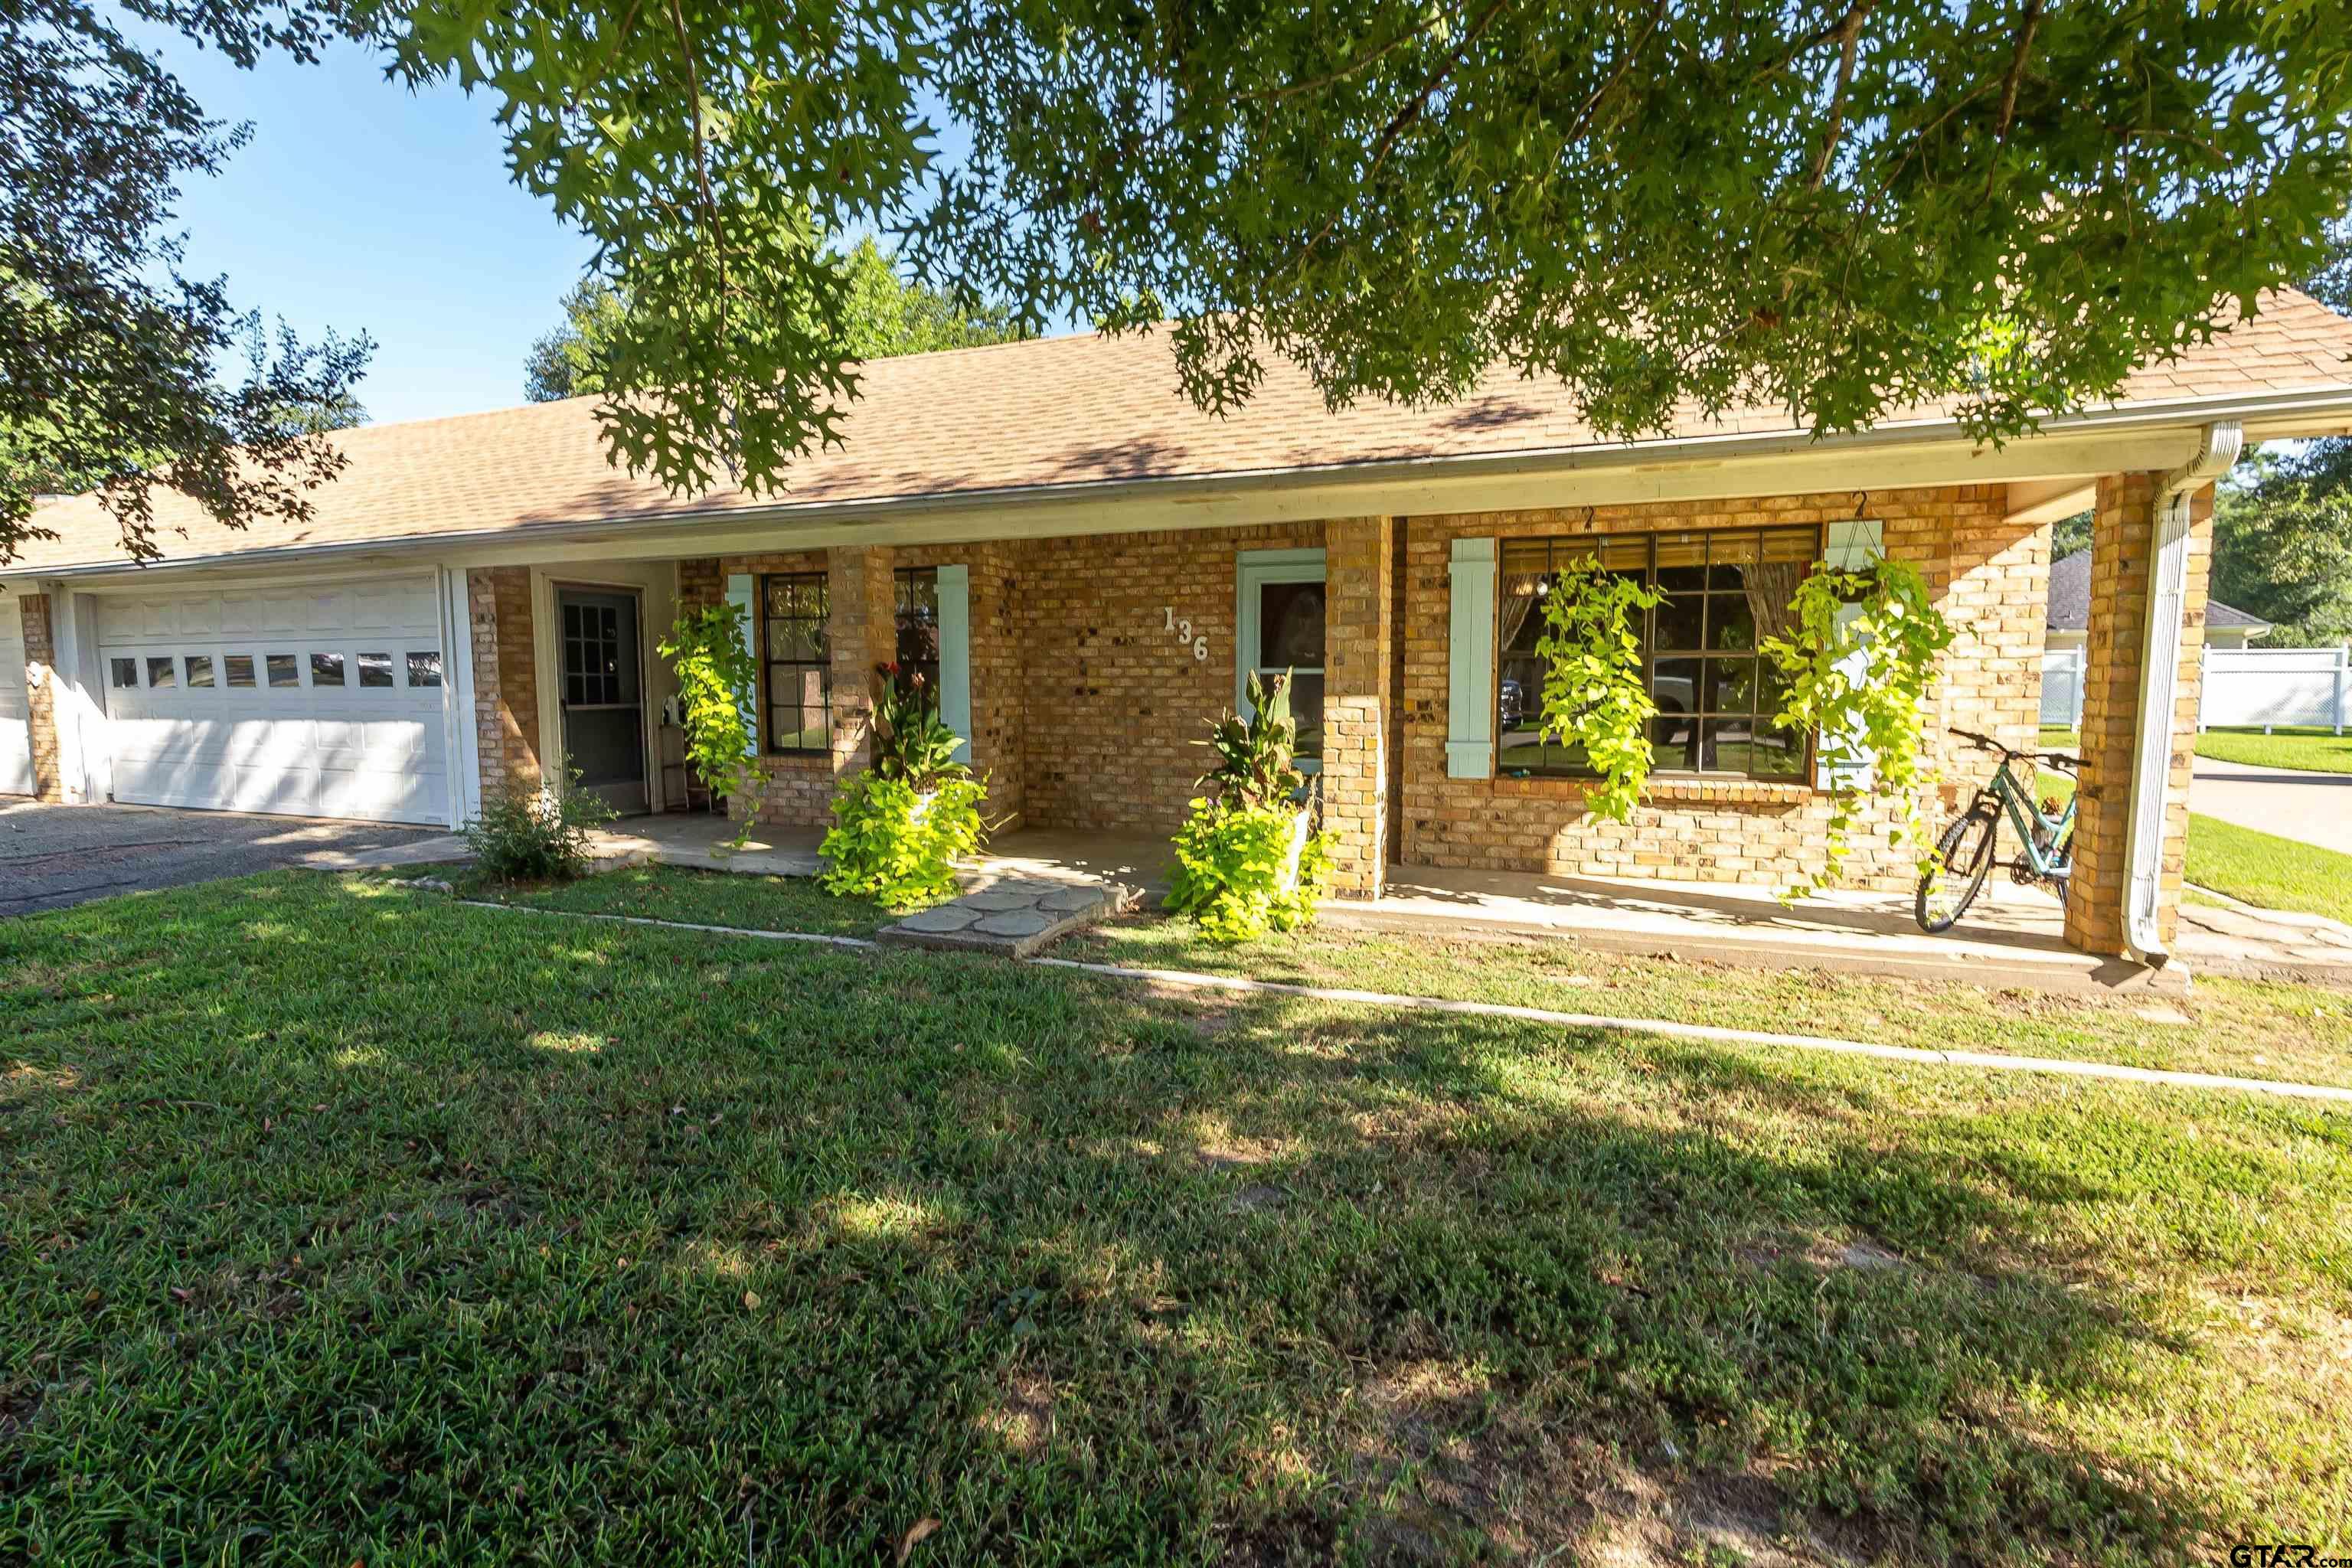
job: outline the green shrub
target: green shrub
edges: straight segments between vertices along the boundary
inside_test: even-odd
[[[985,833],[978,807],[985,791],[982,783],[963,770],[961,776],[939,776],[929,791],[919,791],[910,783],[869,770],[848,781],[831,805],[835,822],[819,848],[828,866],[821,879],[828,890],[840,895],[869,897],[895,910],[939,903],[957,895],[953,862],[978,851]]]
[[[1221,765],[1196,781],[1212,792],[1191,802],[1190,815],[1173,839],[1176,862],[1165,907],[1193,918],[1210,940],[1241,942],[1274,931],[1291,931],[1309,921],[1328,866],[1329,837],[1321,833],[1307,833],[1293,875],[1290,852],[1297,831],[1303,778],[1293,765],[1297,739],[1286,674],[1263,685],[1254,674],[1246,689],[1252,712],[1247,721],[1228,711],[1214,723],[1207,744],[1217,750]]]
[[[952,755],[961,741],[938,719],[933,700],[919,676],[905,675],[895,663],[877,666],[879,680],[872,723],[873,765],[844,785],[831,805],[835,821],[819,847],[827,866],[822,883],[835,894],[872,898],[890,909],[902,910],[944,901],[957,895],[954,861],[976,853],[986,837],[979,808],[986,785]]]
[[[617,815],[605,801],[585,791],[580,772],[569,772],[569,785],[559,797],[541,790],[509,787],[485,802],[481,816],[461,830],[479,869],[497,879],[511,881],[560,880],[579,877],[590,868],[588,831]]]
[[[1218,942],[1240,943],[1274,931],[1287,931],[1309,922],[1328,868],[1329,835],[1310,832],[1302,848],[1295,881],[1286,872],[1297,811],[1286,805],[1225,805],[1204,797],[1192,800],[1191,814],[1173,839],[1176,861],[1165,907],[1195,919],[1204,936]]]

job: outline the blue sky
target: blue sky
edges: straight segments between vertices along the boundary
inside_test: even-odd
[[[163,58],[213,119],[253,125],[252,141],[231,157],[219,178],[187,180],[177,209],[191,276],[226,275],[236,307],[285,319],[309,340],[329,328],[346,334],[367,331],[378,346],[358,394],[374,423],[409,420],[510,406],[522,401],[522,361],[531,341],[558,322],[560,299],[584,268],[593,247],[556,220],[551,207],[509,183],[491,97],[442,86],[417,94],[384,78],[374,53],[344,44],[309,68],[271,55],[246,72],[163,28],[131,29]],[[966,140],[950,128],[939,153],[953,160]]]
[[[226,274],[236,306],[284,317],[308,338],[326,328],[371,333],[379,346],[359,395],[378,423],[509,406],[521,401],[522,359],[530,342],[557,321],[559,298],[584,267],[592,247],[559,223],[547,205],[509,184],[489,99],[443,87],[419,95],[385,79],[369,54],[343,46],[310,68],[272,56],[247,73],[174,38],[165,47],[166,61],[214,118],[254,122],[254,137],[216,179],[187,182],[178,210],[189,240],[188,268],[195,275]]]

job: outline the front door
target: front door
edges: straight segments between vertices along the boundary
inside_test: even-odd
[[[625,815],[647,810],[637,596],[632,593],[559,589],[563,743],[568,767],[579,773],[581,786]]]

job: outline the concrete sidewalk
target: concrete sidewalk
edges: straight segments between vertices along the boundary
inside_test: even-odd
[[[2067,948],[2057,899],[1997,873],[1956,931],[1936,937],[1917,928],[1909,893],[1843,889],[1783,907],[1769,888],[1654,880],[1616,880],[1392,866],[1388,895],[1376,902],[1327,899],[1319,917],[1331,929],[1414,932],[1441,937],[1545,937],[1644,956],[2068,991],[2184,990],[2197,973],[2352,985],[2352,930],[2312,917],[2186,904],[2174,963],[2155,970]],[[716,816],[677,815],[625,819],[593,835],[599,861],[613,866],[654,862],[698,869],[808,878],[820,872],[818,829],[761,829],[739,850],[729,848],[734,825]],[[995,840],[967,877],[971,891],[1007,880],[1074,883],[1133,889],[1151,908],[1164,892],[1171,851],[1165,840],[1025,828]]]

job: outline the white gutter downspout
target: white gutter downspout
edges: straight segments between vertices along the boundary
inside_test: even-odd
[[[2173,723],[2179,677],[2191,511],[2195,491],[2229,471],[2243,445],[2243,425],[2231,419],[2205,426],[2199,449],[2189,462],[2162,477],[2157,490],[2126,847],[2127,879],[2125,926],[2126,955],[2137,962],[2160,966],[2168,958],[2158,926],[2167,797],[2173,746]]]

